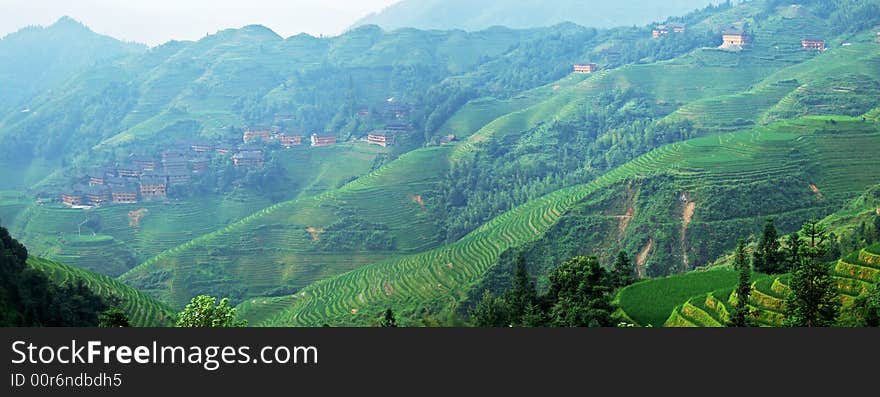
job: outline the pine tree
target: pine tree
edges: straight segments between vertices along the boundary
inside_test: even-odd
[[[384,328],[391,328],[398,327],[396,319],[393,313],[392,309],[388,308],[384,313],[382,320],[380,322],[380,326]]]
[[[112,307],[102,312],[101,312],[98,318],[99,321],[98,326],[102,328],[124,328],[131,327],[130,322],[125,312],[118,307]]]
[[[788,236],[786,243],[787,247],[785,253],[785,267],[784,271],[789,271],[794,268],[796,264],[800,263],[801,257],[801,249],[802,241],[798,232],[795,232]]]
[[[621,288],[630,285],[635,281],[634,270],[632,263],[624,251],[620,251],[618,254],[612,269],[612,283],[614,288]]]
[[[576,257],[556,268],[549,276],[550,286],[548,297],[552,303],[548,316],[551,324],[558,327],[607,327],[612,326],[611,315],[613,308],[610,295],[611,290],[608,274],[595,257]]]
[[[486,290],[482,298],[470,312],[471,321],[476,327],[491,328],[498,328],[508,326],[509,323],[506,311],[506,306],[502,299],[494,297],[490,290]]]
[[[508,305],[509,313],[509,320],[512,325],[518,325],[522,323],[528,307],[534,304],[537,298],[537,293],[533,282],[531,282],[527,269],[524,255],[521,252],[517,257],[515,269],[512,282],[512,289],[508,292],[506,301]]]
[[[778,240],[779,236],[774,224],[773,219],[768,218],[765,222],[763,233],[761,238],[753,255],[753,261],[756,269],[754,270],[769,274],[776,274],[781,272],[783,268],[779,251],[780,245]]]
[[[820,260],[828,253],[828,236],[825,227],[817,221],[813,220],[805,224],[801,230],[804,241],[802,248],[803,255],[799,263],[793,268],[791,282],[791,291],[786,301],[786,312],[785,325],[797,327],[826,327],[835,325],[840,309],[840,300],[836,288],[836,284],[831,274],[830,266]]]
[[[735,254],[734,268],[739,274],[739,281],[736,289],[737,303],[730,317],[729,326],[736,327],[747,327],[753,325],[750,310],[748,306],[751,293],[751,266],[748,262],[746,251],[746,245],[744,241],[740,240],[736,249]]]
[[[873,217],[873,234],[874,238],[873,241],[876,242],[880,242],[880,212]]]

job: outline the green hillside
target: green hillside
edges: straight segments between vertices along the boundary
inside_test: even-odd
[[[622,289],[616,297],[617,317],[634,324],[658,326],[719,326],[726,323],[734,300],[733,291],[736,284],[736,274],[729,269],[731,261],[727,255],[707,269],[663,278],[646,280]],[[836,252],[856,252],[834,262],[833,270],[843,301],[848,304],[855,297],[880,280],[880,272],[872,262],[871,253],[877,251],[876,245],[861,250],[866,242],[856,235],[875,232],[862,225],[873,223],[880,207],[880,186],[873,186],[857,197],[849,201],[840,209],[822,220],[834,237],[831,243]],[[753,285],[752,308],[758,312],[763,320],[762,325],[781,325],[781,310],[787,289],[787,275],[777,276],[753,273]]]
[[[814,180],[827,182],[828,197],[853,195],[877,180],[878,176],[856,177],[851,170],[876,169],[880,161],[874,154],[880,141],[876,126],[856,120],[840,120],[837,134],[823,131],[828,119],[808,118],[745,132],[706,137],[663,147],[606,174],[589,184],[568,188],[523,205],[487,223],[458,242],[423,254],[390,260],[313,284],[298,294],[293,303],[263,324],[270,325],[313,325],[325,322],[353,323],[364,322],[384,305],[392,306],[403,313],[411,313],[428,304],[454,304],[494,263],[503,251],[537,239],[578,202],[628,178],[662,174],[679,177],[684,181],[709,186],[751,179],[759,182],[775,172],[785,172],[797,166],[802,169],[817,169],[809,163],[824,165],[813,174]],[[791,159],[789,155],[793,146],[814,154],[804,159]],[[806,185],[802,195],[815,198]]]
[[[421,195],[431,189],[446,167],[445,157],[450,147],[436,147],[408,153],[395,161],[341,188],[317,196],[290,201],[270,206],[239,221],[155,256],[124,275],[121,279],[177,305],[185,303],[200,291],[218,292],[238,298],[300,288],[312,282],[397,255],[424,251],[437,245],[435,224],[425,209]]]
[[[172,324],[175,314],[170,307],[135,289],[109,277],[44,259],[36,257],[30,257],[27,262],[30,267],[45,274],[56,283],[62,284],[82,282],[97,295],[105,299],[119,299],[120,307],[126,314],[131,322],[132,326],[143,327],[150,327],[167,326]]]
[[[731,286],[705,294],[692,297],[674,309],[663,325],[673,327],[716,327],[725,325],[736,298]],[[880,282],[880,256],[876,252],[880,251],[876,245],[862,250],[839,260],[833,266],[833,273],[843,304],[851,303],[855,298],[871,290]],[[783,324],[786,296],[790,291],[788,276],[762,278],[752,284],[752,294],[749,305],[756,314],[757,322],[763,326],[779,326]]]

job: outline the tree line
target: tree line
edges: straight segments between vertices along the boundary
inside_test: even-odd
[[[784,246],[781,245],[772,218],[765,222],[764,230],[750,258],[746,251],[746,244],[742,239],[735,250],[733,267],[739,274],[739,280],[735,291],[736,301],[728,325],[735,327],[756,326],[756,313],[749,305],[752,289],[752,271],[770,274],[790,273],[789,291],[785,299],[784,325],[792,327],[827,327],[836,326],[873,327],[880,326],[880,282],[870,290],[855,299],[853,303],[844,308],[834,276],[832,262],[840,256],[835,253],[830,257],[835,239],[823,224],[816,220],[805,223],[800,230],[786,237]],[[878,226],[871,235],[872,240],[880,230]],[[875,216],[874,220],[880,227],[880,216]]]

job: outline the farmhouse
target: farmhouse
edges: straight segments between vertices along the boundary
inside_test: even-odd
[[[130,158],[130,163],[136,167],[145,172],[155,171],[157,166],[157,161],[153,158],[148,156],[138,155],[131,155]]]
[[[163,172],[166,174],[172,173],[177,174],[183,174],[188,173],[188,160],[183,157],[178,157],[174,158],[163,159]]]
[[[747,34],[744,30],[735,28],[730,28],[732,29],[725,30],[722,35],[723,39],[723,43],[720,48],[732,49],[741,48],[749,44],[749,38]]]
[[[262,151],[258,150],[246,150],[236,153],[233,157],[233,162],[234,166],[238,167],[245,166],[256,166],[258,167],[263,165],[263,155]]]
[[[880,32],[877,32],[876,35],[875,42],[880,43]]]
[[[598,71],[598,65],[594,63],[577,63],[579,64],[574,64],[573,68],[575,74],[590,74]]]
[[[155,198],[164,198],[167,193],[167,181],[165,177],[151,176],[142,176],[140,179],[140,195],[146,199]]]
[[[669,30],[667,26],[665,25],[659,25],[653,29],[652,32],[652,37],[655,38],[660,38],[660,37],[668,34]]]
[[[409,106],[403,103],[391,101],[386,104],[386,108],[385,113],[388,118],[397,119],[404,119],[408,117],[411,110]]]
[[[89,173],[88,177],[89,181],[88,180],[89,186],[105,185],[108,177],[112,177],[115,173],[114,170],[100,167],[94,169]]]
[[[187,169],[178,169],[166,170],[163,176],[167,179],[167,183],[171,185],[184,184],[190,182],[190,174]]]
[[[279,141],[284,148],[289,148],[302,145],[302,135],[290,135],[282,133],[283,134],[279,134]]]
[[[127,185],[128,183],[125,178],[119,177],[109,177],[105,179],[105,185],[111,188],[111,190],[120,187]]]
[[[311,135],[311,147],[318,147],[334,145],[336,142],[336,137],[333,135],[319,135],[315,133]]]
[[[272,134],[270,130],[264,130],[245,130],[243,134],[243,142],[248,143],[258,141],[267,142],[271,140]]]
[[[439,143],[442,145],[449,144],[456,141],[457,139],[456,135],[447,135],[445,136],[440,138]]]
[[[111,199],[112,203],[119,204],[130,204],[137,203],[138,195],[138,190],[134,187],[129,185],[111,189]]]
[[[64,205],[71,206],[78,206],[83,204],[84,200],[84,196],[82,192],[77,190],[61,194],[61,200]]]
[[[198,157],[193,159],[189,160],[189,164],[193,174],[200,174],[205,172],[208,170],[210,162],[207,157]]]
[[[824,40],[812,38],[807,38],[802,40],[801,44],[803,49],[809,50],[813,50],[824,51],[826,48],[826,44]]]
[[[109,201],[110,199],[110,191],[108,187],[104,186],[90,186],[86,191],[85,196],[91,204],[95,206],[99,206]]]
[[[126,164],[117,167],[117,172],[120,177],[129,178],[139,178],[143,173],[142,168],[138,166],[131,164]]]
[[[369,133],[367,139],[368,143],[378,145],[383,147],[392,146],[395,142],[395,136],[393,132],[385,130],[378,130]]]

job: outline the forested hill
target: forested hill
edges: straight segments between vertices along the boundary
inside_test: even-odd
[[[29,27],[8,35],[0,39],[0,105],[0,113],[7,111],[27,112],[32,105],[29,101],[36,95],[52,89],[88,68],[123,55],[145,51],[147,46],[131,43],[124,43],[113,38],[97,34],[72,18],[63,17],[51,26],[45,27]]]
[[[390,30],[408,27],[423,29],[462,29],[470,31],[480,30],[493,26],[504,26],[516,28],[528,28],[554,25],[563,22],[573,22],[581,25],[602,28],[622,26],[642,25],[671,16],[681,15],[711,3],[723,3],[715,0],[680,0],[658,1],[634,0],[609,1],[599,0],[528,0],[506,1],[484,0],[404,0],[385,9],[362,19],[355,26],[374,24]]]

